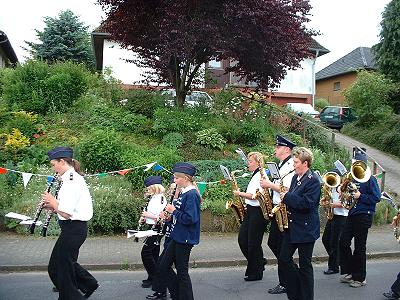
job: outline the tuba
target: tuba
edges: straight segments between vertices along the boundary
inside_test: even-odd
[[[232,208],[234,212],[236,219],[239,225],[242,223],[247,212],[246,206],[244,204],[242,197],[236,196],[234,196],[233,200],[228,200],[225,205],[226,209]],[[238,185],[235,177],[234,174],[238,172],[241,172],[241,170],[235,170],[230,173],[231,177],[232,190],[236,190],[238,189]]]
[[[339,186],[341,179],[339,175],[335,172],[328,172],[323,175],[322,180],[324,184],[323,189],[323,196],[320,201],[320,206],[324,208],[326,216],[328,220],[332,220],[333,216],[334,216],[333,209],[331,205],[333,202],[332,193],[332,189],[333,189]]]
[[[273,216],[272,209],[273,211],[273,201],[269,189],[264,190],[264,192],[260,192],[259,188],[258,190],[257,188],[254,198],[258,201],[264,217],[264,219],[269,220],[269,218]],[[259,171],[261,175],[261,179],[265,177],[265,172],[264,168],[260,165],[259,167]]]
[[[371,171],[368,165],[364,161],[356,160],[352,165],[350,171],[344,177],[341,188],[341,202],[343,207],[349,210],[352,209],[357,202],[357,199],[354,198],[354,194],[357,190],[356,185],[352,181],[354,180],[361,183],[367,182],[371,176]]]

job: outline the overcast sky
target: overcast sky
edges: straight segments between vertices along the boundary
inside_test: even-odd
[[[331,52],[317,59],[317,70],[322,69],[359,46],[370,47],[379,41],[381,14],[389,0],[310,0],[311,5],[313,6],[310,27],[319,31],[321,35],[314,38],[322,45]],[[10,1],[2,1],[0,12],[0,29],[6,33],[20,61],[24,60],[26,53],[21,47],[25,45],[23,40],[36,41],[35,29],[42,30],[44,26],[43,17],[47,16],[56,17],[61,10],[69,9],[79,16],[81,20],[92,29],[98,26],[104,16],[100,6],[93,0],[12,0]]]

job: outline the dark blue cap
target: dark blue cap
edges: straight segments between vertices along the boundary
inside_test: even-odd
[[[176,163],[173,167],[172,173],[182,173],[187,175],[194,176],[196,172],[196,168],[191,164],[183,162],[179,163]]]
[[[276,145],[279,146],[285,146],[291,148],[289,149],[294,149],[292,148],[296,147],[296,144],[291,141],[288,139],[280,135],[277,135],[276,138]]]
[[[360,151],[358,153],[357,151],[354,155],[354,160],[357,160],[362,161],[366,163],[367,162],[367,158],[366,154]]]
[[[72,158],[73,156],[73,149],[69,147],[56,147],[48,152],[48,156],[49,160],[65,158]]]
[[[145,177],[144,183],[146,187],[148,187],[155,184],[162,184],[162,177],[160,176],[151,176],[146,178]]]

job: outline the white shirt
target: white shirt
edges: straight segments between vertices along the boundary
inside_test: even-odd
[[[348,210],[342,207],[338,208],[334,208],[333,210],[335,216],[336,215],[348,216]],[[332,199],[333,203],[340,203],[340,199],[339,194],[336,189],[337,188],[333,188],[332,191]]]
[[[281,167],[282,161],[279,164],[280,167],[279,172],[281,178],[283,178],[283,186],[289,189],[291,184],[292,179],[295,173],[295,172],[291,170],[294,170],[294,166],[293,158],[291,158],[285,162]],[[273,202],[275,205],[280,204],[281,200],[280,197],[280,193],[276,191],[273,191]],[[273,180],[275,184],[280,184],[280,183],[282,179]]]
[[[253,198],[255,196],[257,189],[262,193],[264,191],[260,184],[261,176],[260,172],[257,172],[251,179],[247,187],[246,192],[252,194]],[[252,200],[245,198],[245,203],[251,206],[260,206],[258,200],[255,200],[257,199]],[[265,176],[267,176],[266,173]]]
[[[71,215],[70,219],[73,220],[87,221],[91,219],[93,215],[93,210],[92,199],[85,181],[83,177],[79,174],[72,168],[70,168],[61,176],[62,184],[57,196],[58,204],[58,210]],[[58,215],[59,220],[67,220],[59,214]]]
[[[164,196],[163,194],[156,194],[151,197],[147,206],[147,212],[157,216],[162,212],[165,207],[167,203],[167,201]],[[147,224],[155,224],[155,220],[151,218],[145,218]]]

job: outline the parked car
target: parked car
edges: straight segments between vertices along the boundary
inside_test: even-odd
[[[186,95],[185,104],[186,106],[193,107],[202,105],[204,106],[211,107],[213,100],[209,94],[205,92],[201,91],[191,91],[190,93]],[[166,100],[166,104],[173,106],[175,102],[176,92],[174,89],[166,89],[168,90],[163,90],[161,93],[168,96]]]
[[[320,114],[320,119],[322,123],[331,128],[334,128],[339,130],[339,132],[345,123],[354,121],[357,118],[353,111],[350,107],[340,106],[325,106],[327,107],[323,108]]]
[[[297,114],[297,115],[301,116],[305,114],[310,116],[313,118],[318,119],[319,117],[319,112],[314,109],[311,104],[303,103],[287,103],[283,106],[291,110]]]

